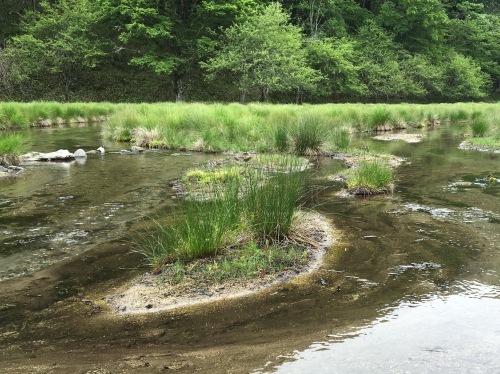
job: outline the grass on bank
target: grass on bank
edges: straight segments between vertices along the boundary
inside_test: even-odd
[[[349,146],[349,133],[355,131],[372,131],[382,124],[385,128],[418,127],[433,125],[445,122],[456,122],[469,121],[481,116],[487,118],[500,113],[500,105],[479,103],[435,104],[424,105],[412,104],[325,104],[321,105],[221,104],[202,104],[198,103],[186,104],[163,103],[161,104],[133,104],[125,106],[111,115],[103,130],[104,136],[110,140],[129,141],[141,146],[204,151],[216,151],[229,150],[244,151],[255,150],[260,152],[275,151],[308,155],[343,150]]]
[[[20,160],[19,157],[26,149],[23,136],[19,134],[10,134],[8,135],[4,135],[0,137],[0,166],[5,166],[18,165]]]
[[[123,107],[121,104],[99,103],[69,103],[47,102],[16,103],[14,102],[0,102],[0,129],[12,129],[23,128],[60,123],[66,123],[79,118],[89,121],[101,121],[103,116],[107,116]]]
[[[313,154],[343,150],[349,145],[349,133],[356,131],[372,131],[380,127],[384,129],[427,126],[447,122],[460,122],[483,118],[499,117],[500,104],[472,103],[440,104],[324,104],[320,105],[240,104],[165,103],[149,104],[72,103],[34,102],[30,103],[0,103],[0,129],[20,128],[41,125],[40,119],[49,119],[48,123],[59,123],[80,117],[89,120],[103,116],[109,118],[103,129],[103,134],[107,139],[134,143],[140,146],[181,150],[212,151],[232,150],[241,151],[276,151],[284,153]]]
[[[473,147],[481,148],[487,150],[500,150],[500,112],[491,112],[485,115],[478,112],[469,125],[471,137],[465,141],[466,143]]]
[[[245,248],[253,247],[260,248],[260,256],[266,253],[268,257],[274,252],[277,258],[287,258],[286,251],[292,247],[287,244],[291,242],[290,235],[305,177],[303,172],[296,172],[297,166],[291,158],[285,171],[270,173],[263,168],[255,170],[245,176],[245,181],[238,177],[226,179],[224,183],[220,183],[220,178],[211,178],[210,198],[202,199],[189,199],[183,202],[182,209],[173,222],[165,223],[159,220],[155,221],[155,230],[151,233],[147,233],[141,241],[141,249],[157,273],[167,266],[171,268],[173,263],[186,263],[196,259],[208,257],[213,258],[222,253],[227,261],[245,262],[262,261],[247,256],[242,260],[240,255],[249,253]],[[297,259],[302,256],[292,255]],[[244,187],[246,193],[241,193]],[[251,251],[254,256],[258,254]]]

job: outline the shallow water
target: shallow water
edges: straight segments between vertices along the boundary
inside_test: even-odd
[[[456,150],[460,140],[460,128],[443,127],[427,133],[422,144],[376,141],[364,136],[356,140],[360,146],[408,158],[408,163],[397,169],[397,189],[394,195],[350,200],[337,197],[340,186],[327,178],[343,168],[338,160],[322,159],[310,173],[309,184],[316,191],[307,200],[308,205],[328,216],[343,235],[325,257],[325,264],[319,271],[303,280],[280,286],[252,297],[195,308],[123,320],[104,310],[97,313],[86,299],[98,300],[144,269],[137,254],[131,253],[131,239],[142,218],[163,211],[170,212],[175,203],[168,183],[188,168],[209,158],[203,155],[175,156],[160,151],[134,155],[114,153],[125,145],[101,142],[98,126],[28,131],[35,151],[93,149],[103,144],[108,151],[104,156],[90,156],[85,163],[30,164],[17,182],[0,181],[0,297],[0,340],[7,369],[14,371],[25,359],[29,368],[56,362],[60,371],[101,369],[134,372],[137,368],[128,363],[118,369],[111,364],[133,352],[147,357],[150,372],[160,371],[164,366],[177,367],[180,371],[231,372],[431,372],[496,372],[500,364],[500,327],[498,323],[500,275],[500,184],[488,184],[483,181],[488,174],[500,175],[500,155]],[[67,362],[51,353],[64,349],[75,353]],[[96,346],[107,351],[107,357],[95,359]],[[171,353],[166,358],[158,359],[167,348]],[[132,345],[128,354],[119,350]]]
[[[46,266],[82,253],[100,242],[122,235],[128,224],[151,213],[151,207],[170,200],[172,194],[168,182],[178,177],[183,171],[206,158],[199,155],[189,156],[172,156],[162,152],[149,152],[142,154],[124,154],[118,153],[123,145],[114,143],[103,143],[108,152],[104,155],[92,155],[83,161],[47,163],[28,163],[24,165],[27,170],[14,182],[0,182],[0,233],[0,261],[0,280],[32,273]],[[67,149],[72,152],[81,147],[87,150],[95,149],[102,143],[98,127],[65,128],[29,130],[29,141],[33,150],[47,152],[59,149]]]
[[[352,208],[339,207],[339,214],[348,214],[347,222],[352,225],[349,231],[358,233],[369,245],[359,244],[357,256],[363,251],[374,251],[369,268],[362,268],[353,261],[344,270],[348,277],[363,287],[374,289],[395,282],[422,286],[418,292],[410,288],[396,299],[377,309],[378,316],[343,333],[328,334],[324,340],[313,342],[306,350],[298,350],[270,361],[255,372],[300,373],[392,373],[415,372],[423,373],[440,372],[453,373],[500,372],[500,213],[499,184],[489,184],[485,180],[489,173],[500,174],[500,158],[495,155],[456,151],[456,129],[441,129],[429,135],[426,143],[415,145],[392,144],[392,153],[408,158],[408,164],[398,168],[397,192],[393,197],[371,199],[346,203]],[[379,144],[369,141],[369,145],[383,151]],[[472,182],[458,188],[457,183]]]

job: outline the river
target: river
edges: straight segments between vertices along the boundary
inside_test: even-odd
[[[500,155],[457,150],[463,128],[444,126],[425,133],[422,144],[375,141],[366,133],[353,140],[356,146],[405,157],[408,162],[398,168],[395,194],[363,199],[342,199],[336,195],[341,187],[327,178],[342,167],[340,161],[328,158],[318,160],[307,181],[316,193],[308,201],[309,206],[331,218],[341,235],[325,257],[323,266],[317,272],[248,297],[211,303],[167,312],[131,316],[117,315],[101,301],[130,279],[148,269],[140,255],[133,251],[134,234],[150,216],[169,213],[176,202],[168,184],[189,168],[217,156],[148,152],[139,154],[119,153],[124,144],[102,142],[99,125],[26,130],[33,151],[95,149],[103,144],[107,154],[90,156],[85,162],[30,164],[17,181],[0,181],[0,367],[3,372],[163,372],[171,369],[180,372],[376,373],[431,372],[500,372],[500,197],[500,185],[485,182],[487,174],[500,175]]]

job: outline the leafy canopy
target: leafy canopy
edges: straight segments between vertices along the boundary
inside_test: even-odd
[[[207,70],[211,79],[215,78],[217,74],[229,72],[235,76],[238,81],[240,91],[244,93],[256,88],[261,90],[261,100],[267,100],[267,92],[272,91],[280,92],[292,89],[312,89],[319,79],[319,74],[306,63],[306,52],[302,45],[302,36],[301,29],[297,26],[290,24],[290,17],[278,3],[272,3],[243,22],[234,24],[225,31],[225,38],[219,51],[206,63],[202,64]]]

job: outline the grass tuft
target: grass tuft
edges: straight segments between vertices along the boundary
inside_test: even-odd
[[[480,137],[484,137],[485,135],[488,131],[490,127],[489,123],[485,120],[480,118],[474,118],[470,124],[470,125],[472,132],[472,136],[475,138]]]
[[[392,169],[386,162],[379,160],[371,160],[369,161],[362,161],[357,168],[351,169],[347,179],[348,187],[351,193],[367,195],[388,192],[392,192],[393,188],[394,177]]]
[[[26,149],[23,136],[19,134],[11,134],[0,138],[0,166],[19,165],[19,157]]]
[[[304,115],[299,118],[296,126],[292,133],[292,137],[294,148],[294,152],[299,155],[318,155],[323,152],[326,138],[328,133],[328,130],[324,124],[324,119],[317,115]]]

